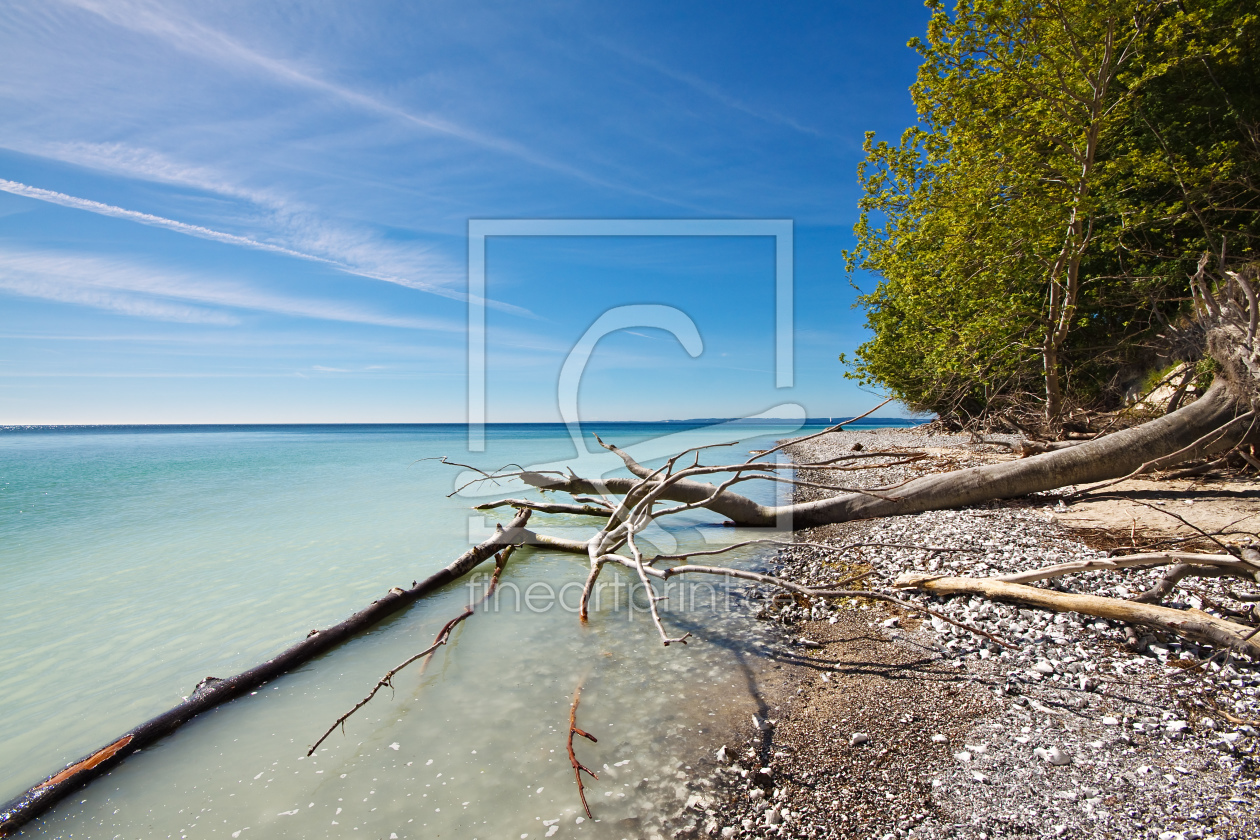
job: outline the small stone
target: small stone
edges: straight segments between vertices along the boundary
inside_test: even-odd
[[[943,743],[947,742],[948,738],[943,734],[939,733],[932,735],[930,740],[935,743]]]
[[[728,838],[733,837],[737,833],[737,829],[732,826],[726,826],[721,829],[721,836],[724,838]]]
[[[766,793],[760,788],[754,788],[749,791],[749,799],[752,801],[757,801],[763,799]]]
[[[1047,676],[1055,674],[1055,666],[1047,660],[1042,660],[1033,665],[1033,670],[1042,675]]]
[[[882,622],[881,626],[885,628],[892,628],[900,626],[900,621],[899,617],[892,617]]]
[[[1213,718],[1205,717],[1199,720],[1198,724],[1199,728],[1210,731],[1214,731],[1217,727],[1216,721]]]
[[[766,813],[766,826],[776,826],[782,823],[782,813],[776,808],[771,808]]]
[[[1034,751],[1034,755],[1052,765],[1057,766],[1063,766],[1069,764],[1072,760],[1070,756],[1057,747],[1052,747],[1048,749],[1038,748]]]
[[[727,751],[725,745],[717,750],[715,754],[717,761],[721,762],[725,762],[727,759]]]
[[[954,754],[955,759],[961,762],[967,762],[971,761],[972,757],[971,752],[962,751]]]
[[[870,741],[870,737],[866,733],[856,732],[850,736],[850,746],[856,746],[868,743]]]
[[[1104,716],[1101,721],[1102,724],[1108,726],[1116,726],[1120,724],[1120,720],[1113,716]]]
[[[977,771],[973,771],[971,775],[975,781],[982,783],[988,783],[988,777],[984,774]]]

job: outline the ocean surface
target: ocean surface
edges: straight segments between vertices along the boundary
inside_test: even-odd
[[[759,709],[750,678],[775,642],[740,597],[719,584],[671,592],[664,619],[671,630],[693,632],[687,644],[662,647],[627,576],[611,568],[589,625],[581,625],[572,609],[586,571],[584,558],[527,548],[509,562],[498,599],[464,623],[423,673],[413,664],[307,760],[305,750],[388,670],[430,644],[439,628],[483,592],[489,567],[470,582],[455,583],[339,648],[188,725],[80,791],[24,831],[24,836],[111,838],[287,837],[618,838],[658,834],[660,813],[683,805],[690,760],[718,727]],[[540,495],[515,481],[477,484],[450,495],[477,474],[433,460],[442,457],[488,470],[510,462],[533,469],[570,465],[581,475],[624,475],[619,459],[571,438],[563,424],[487,426],[485,453],[468,454],[463,425],[0,428],[0,802],[179,702],[203,677],[239,673],[381,596],[439,569],[512,515],[510,508],[475,513],[470,506],[494,498]],[[807,429],[785,424],[594,424],[588,428],[652,464],[687,445],[734,442],[711,462],[730,462]],[[720,518],[701,510],[644,536],[660,550],[721,545],[766,534],[721,526]],[[601,775],[587,784],[594,821],[582,815],[565,747],[570,701],[579,681],[584,685],[578,725],[600,738],[577,746],[580,758]],[[589,518],[535,514],[531,528],[585,539],[596,527]],[[787,497],[784,487],[749,481],[742,488],[765,502]],[[719,561],[757,567],[769,550],[748,547]]]

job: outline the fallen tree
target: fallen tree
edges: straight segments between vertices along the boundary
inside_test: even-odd
[[[1193,459],[1222,453],[1256,441],[1260,422],[1260,357],[1255,339],[1260,321],[1260,301],[1253,280],[1224,267],[1215,288],[1208,282],[1206,254],[1192,282],[1205,351],[1216,361],[1220,373],[1201,398],[1162,417],[1091,440],[1077,442],[1017,460],[924,476],[895,487],[860,489],[831,485],[811,485],[842,492],[827,498],[781,506],[762,504],[729,489],[735,484],[756,479],[803,484],[776,474],[786,466],[763,460],[787,447],[785,443],[733,465],[688,467],[664,478],[612,444],[599,443],[619,456],[634,477],[594,479],[568,474],[522,470],[483,475],[487,478],[517,478],[537,489],[583,497],[582,504],[566,505],[507,499],[477,506],[483,510],[505,505],[596,516],[615,515],[609,496],[625,496],[651,485],[654,499],[710,509],[740,526],[798,528],[957,507],[1135,476]],[[906,458],[911,452],[857,453],[827,462],[792,464],[801,470],[836,471],[852,469],[854,461],[878,456]],[[732,478],[715,485],[696,478],[730,472]],[[801,443],[844,427],[844,423],[790,443]]]
[[[734,464],[701,465],[701,453],[715,447],[690,448],[651,470],[611,443],[598,442],[620,457],[633,477],[602,479],[522,470],[482,474],[475,482],[515,477],[541,490],[566,492],[576,498],[572,504],[506,499],[477,507],[517,509],[512,522],[409,591],[398,588],[338,625],[317,632],[262,665],[228,679],[205,678],[187,700],[42,781],[0,810],[0,837],[10,833],[71,792],[204,711],[244,693],[327,650],[456,578],[508,547],[527,544],[585,555],[589,565],[579,615],[588,621],[588,604],[602,570],[612,564],[631,571],[647,591],[651,619],[663,644],[685,643],[688,634],[670,637],[661,618],[653,582],[683,575],[717,575],[773,586],[803,600],[831,598],[870,599],[935,616],[1009,648],[1009,643],[920,605],[889,594],[846,588],[855,578],[815,588],[763,573],[689,563],[691,557],[730,549],[646,557],[637,537],[658,519],[705,507],[741,525],[798,528],[962,506],[1076,485],[1119,479],[1229,450],[1253,439],[1260,402],[1260,361],[1255,348],[1260,305],[1253,283],[1232,271],[1214,290],[1206,283],[1203,261],[1193,283],[1207,348],[1220,368],[1215,382],[1202,397],[1164,417],[1098,438],[1013,461],[931,475],[887,487],[854,487],[790,477],[783,471],[802,468],[829,475],[913,462],[924,454],[897,450],[853,453],[819,462],[776,463],[764,459],[789,447],[842,428],[845,424],[784,443]],[[1150,626],[1260,658],[1254,629],[1203,613],[1134,602],[1053,592],[1010,580],[916,577],[903,578],[901,586],[939,594],[976,594],[1053,610],[1068,610]],[[1072,563],[1015,576],[1024,583],[1081,570],[1167,565],[1174,567],[1146,600],[1160,601],[1183,577],[1195,575],[1255,579],[1258,558],[1166,552],[1162,555],[1094,561],[1094,568]],[[752,479],[837,492],[834,497],[782,506],[767,506],[732,491],[732,486]],[[525,528],[534,511],[598,517],[605,523],[587,540],[556,537]],[[430,647],[398,667],[428,655],[449,638],[449,629],[472,614],[471,607],[449,624]],[[389,683],[397,668],[387,674],[358,706],[329,728],[329,733]]]
[[[406,589],[396,587],[364,609],[331,627],[311,631],[304,640],[254,668],[227,678],[207,677],[200,682],[190,696],[174,708],[135,727],[101,748],[48,777],[0,808],[0,837],[5,837],[46,811],[65,796],[121,763],[126,758],[165,737],[196,716],[244,694],[356,636],[425,596],[458,579],[501,551],[524,541],[530,510],[520,510],[506,527],[498,526],[494,535],[465,552],[441,570]]]

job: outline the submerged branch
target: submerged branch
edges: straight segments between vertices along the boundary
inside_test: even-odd
[[[365,697],[335,721],[308,750],[307,757],[312,756],[315,750],[340,726],[344,735],[344,724],[352,715],[365,705],[385,686],[393,687],[392,678],[409,665],[422,658],[431,656],[438,648],[447,644],[454,629],[465,620],[474,614],[476,608],[480,606],[495,590],[507,561],[516,547],[508,546],[495,556],[496,567],[486,592],[477,602],[466,607],[463,612],[449,621],[440,629],[433,642],[428,648],[410,657],[386,673]],[[421,671],[429,663],[427,658]]]
[[[581,774],[584,772],[598,781],[598,775],[581,763],[576,756],[573,743],[574,735],[579,735],[595,743],[598,739],[594,736],[577,727],[576,716],[581,694],[583,679],[577,685],[571,705],[567,741],[567,751],[573,770],[581,802],[588,819],[594,819],[586,799]]]
[[[115,740],[32,787],[0,808],[0,837],[6,836],[41,814],[66,795],[116,766],[132,754],[157,742],[199,714],[242,695],[331,649],[405,608],[424,596],[461,577],[505,547],[521,542],[530,511],[518,511],[506,529],[499,525],[491,538],[465,552],[444,568],[407,590],[395,587],[380,599],[335,626],[309,633],[304,640],[254,668],[226,679],[208,677],[200,682],[189,698],[170,710],[136,727]]]

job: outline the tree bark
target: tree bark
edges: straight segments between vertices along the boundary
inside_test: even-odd
[[[522,542],[531,511],[521,509],[505,529],[499,526],[494,536],[467,551],[446,567],[407,590],[395,588],[380,599],[336,625],[320,631],[314,631],[304,640],[254,668],[226,679],[207,677],[198,684],[190,697],[174,708],[136,727],[108,744],[35,785],[0,809],[0,837],[5,837],[44,812],[65,796],[121,763],[126,757],[156,742],[199,714],[246,693],[344,642],[411,604],[420,598],[461,577],[505,547]]]
[[[1222,376],[1199,400],[1171,414],[1104,437],[1024,459],[921,477],[878,497],[857,493],[846,493],[819,500],[783,506],[767,506],[727,490],[704,506],[742,526],[802,528],[855,520],[951,508],[1117,478],[1128,474],[1147,463],[1179,452],[1184,459],[1232,448],[1248,434],[1245,422],[1225,431],[1218,440],[1193,446],[1208,435],[1251,409],[1248,401],[1236,398],[1237,389]],[[528,472],[522,478],[534,487],[576,494],[610,493],[623,495],[641,483],[633,478],[610,478],[597,483],[577,477],[560,478]],[[700,502],[713,495],[716,486],[696,480],[682,480],[671,486],[661,498],[686,503]],[[652,471],[622,456],[631,472],[643,479]],[[1238,355],[1237,364],[1245,367],[1252,359]]]
[[[907,573],[899,577],[893,584],[899,588],[914,589],[938,595],[978,595],[991,599],[1026,605],[1058,612],[1074,612],[1095,617],[1149,626],[1201,642],[1239,651],[1260,660],[1260,643],[1253,628],[1220,619],[1199,610],[1183,610],[1104,597],[1060,592],[988,578],[933,577],[919,573]]]

